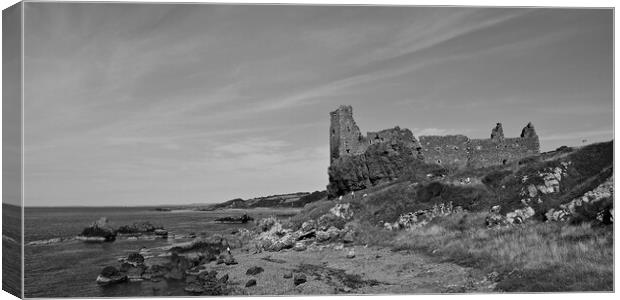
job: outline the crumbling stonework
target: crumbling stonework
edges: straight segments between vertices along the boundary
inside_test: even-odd
[[[338,110],[331,112],[330,116],[331,118],[330,135],[331,161],[339,157],[349,155],[358,155],[363,153],[366,149],[368,143],[360,131],[353,118],[351,106],[341,106]]]
[[[328,189],[330,197],[341,195],[348,191],[363,189],[396,178],[415,161],[440,165],[449,169],[476,168],[507,164],[528,156],[539,154],[539,139],[532,124],[528,123],[523,129],[520,137],[505,139],[501,122],[497,123],[489,139],[471,139],[463,135],[433,136],[421,136],[418,141],[410,130],[397,127],[376,132],[369,132],[364,136],[354,121],[351,106],[341,106],[335,111],[331,112],[330,141],[330,166],[329,170],[330,182]]]

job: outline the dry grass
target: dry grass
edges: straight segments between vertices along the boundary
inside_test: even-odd
[[[301,212],[293,216],[285,222],[284,226],[295,230],[299,229],[304,222],[310,220],[318,220],[320,216],[321,216],[329,212],[329,210],[335,205],[334,201],[330,200],[322,200],[314,202],[305,205]]]
[[[554,223],[532,223],[521,226],[492,230],[484,228],[484,213],[476,214],[457,214],[410,232],[403,232],[394,240],[395,250],[411,249],[424,251],[443,260],[481,269],[487,272],[498,271],[501,279],[497,286],[498,290],[527,292],[568,291],[613,291],[613,233],[610,227],[592,227],[587,223],[576,226]]]

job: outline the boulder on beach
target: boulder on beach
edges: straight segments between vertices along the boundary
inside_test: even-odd
[[[328,232],[326,231],[317,231],[316,234],[316,240],[319,242],[328,241],[330,238],[330,236]]]
[[[293,280],[295,285],[298,285],[306,282],[307,280],[306,276],[305,274],[297,273],[296,275],[295,273]]]
[[[353,231],[348,231],[344,236],[343,238],[343,242],[348,243],[353,243],[354,241],[354,233]]]
[[[245,285],[245,287],[251,287],[256,285],[257,283],[255,279],[251,279],[247,281]]]
[[[353,258],[355,258],[355,253],[354,249],[352,249],[347,253],[346,257],[350,259]]]
[[[302,242],[296,242],[294,247],[292,248],[296,251],[303,251],[307,249],[307,246]]]
[[[225,254],[221,254],[217,261],[217,264],[234,265],[238,264],[238,263],[230,253],[223,253]]]
[[[313,220],[307,220],[309,221],[305,221],[301,226],[301,230],[304,232],[308,232],[314,229],[316,229],[317,225],[315,221]]]
[[[250,268],[246,271],[246,275],[256,275],[264,271],[265,270],[261,267],[255,266]]]

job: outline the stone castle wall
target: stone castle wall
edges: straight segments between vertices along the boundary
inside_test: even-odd
[[[527,138],[480,139],[471,139],[462,135],[454,135],[452,136],[420,136],[420,143],[423,148],[422,153],[426,162],[431,163],[436,163],[454,169],[486,167],[505,164],[539,153],[539,145],[538,138],[531,137]]]
[[[351,106],[342,106],[337,110],[331,113],[330,139],[331,157],[331,162],[341,157],[360,155],[366,152],[369,146],[382,143],[401,143],[417,157],[425,162],[438,164],[453,169],[459,169],[468,167],[475,168],[504,164],[539,153],[539,140],[531,123],[524,127],[520,137],[505,139],[501,123],[497,123],[495,128],[493,128],[489,139],[471,139],[463,135],[431,136],[420,136],[418,142],[410,130],[397,127],[376,132],[368,132],[366,136],[362,135],[353,118]]]

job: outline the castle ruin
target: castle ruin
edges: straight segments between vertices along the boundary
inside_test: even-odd
[[[368,132],[364,136],[354,120],[351,106],[341,106],[336,110],[330,113],[330,170],[329,168],[331,195],[342,194],[343,190],[355,190],[365,188],[380,182],[397,178],[404,166],[400,166],[410,157],[429,164],[437,164],[449,169],[455,170],[467,168],[476,168],[507,164],[529,156],[539,154],[539,140],[533,125],[529,122],[523,129],[520,137],[506,138],[503,132],[502,124],[498,122],[492,130],[489,139],[471,139],[464,135],[428,136],[420,136],[418,141],[409,129],[403,129],[397,127],[376,132]],[[398,163],[389,161],[395,157],[398,153]],[[352,170],[356,174],[346,174]],[[374,157],[383,154],[384,158]]]

